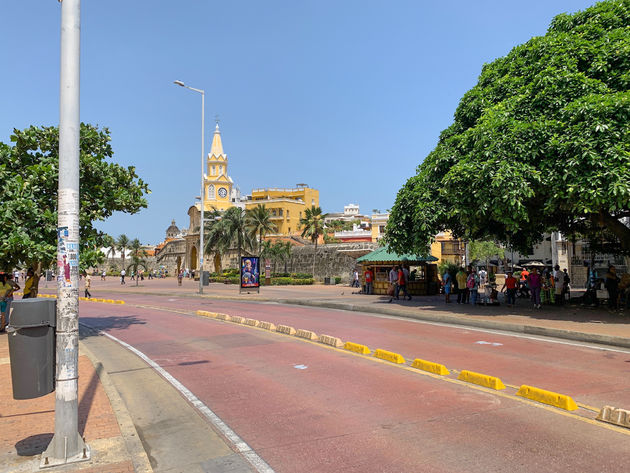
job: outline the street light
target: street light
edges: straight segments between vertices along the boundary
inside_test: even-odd
[[[174,84],[183,87],[201,94],[202,101],[201,102],[201,197],[200,202],[201,206],[200,227],[200,239],[199,262],[199,294],[203,294],[203,266],[204,244],[204,200],[205,188],[204,175],[205,167],[204,163],[205,155],[204,147],[205,109],[205,94],[204,90],[193,88],[188,86],[183,82],[175,79]]]

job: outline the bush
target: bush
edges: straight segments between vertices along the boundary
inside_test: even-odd
[[[271,273],[271,278],[287,278],[292,276],[288,273]]]
[[[335,277],[335,284],[340,284],[341,282],[341,277]]]
[[[292,273],[290,276],[295,279],[311,279],[312,277],[312,275],[308,273]]]

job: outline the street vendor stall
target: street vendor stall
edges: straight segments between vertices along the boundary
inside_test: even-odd
[[[357,263],[361,264],[362,268],[360,272],[363,284],[365,284],[364,275],[366,270],[370,269],[374,276],[374,283],[373,290],[374,294],[379,294],[386,295],[389,287],[388,276],[389,272],[393,267],[398,265],[408,267],[410,275],[407,287],[409,294],[414,295],[433,295],[439,292],[438,274],[437,265],[432,263],[438,260],[432,256],[425,256],[408,254],[400,255],[389,251],[388,247],[382,247],[357,259]]]

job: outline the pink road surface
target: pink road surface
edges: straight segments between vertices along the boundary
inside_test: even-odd
[[[449,368],[474,370],[501,377],[506,383],[527,384],[572,395],[579,403],[630,405],[630,354],[555,344],[500,335],[338,311],[267,304],[209,301],[185,298],[125,295],[126,306],[81,302],[81,322],[107,332],[139,349],[167,370],[213,410],[278,472],[385,472],[594,471],[625,472],[630,458],[630,436],[515,400],[452,383],[264,331],[195,316],[137,307],[132,304],[170,307],[179,310],[203,309],[282,323],[397,352],[411,359],[418,357],[446,364]],[[477,344],[478,340],[502,345]]]

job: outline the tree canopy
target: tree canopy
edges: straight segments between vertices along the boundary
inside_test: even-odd
[[[56,259],[57,200],[58,184],[58,127],[31,127],[24,130],[15,130],[11,138],[12,146],[0,142],[0,187],[3,191],[0,212],[0,268],[8,269],[19,264],[35,266],[39,263],[48,268]],[[80,227],[81,261],[82,265],[99,262],[103,257],[100,249],[105,243],[105,234],[93,227],[93,222],[104,220],[117,211],[133,214],[148,205],[144,195],[150,192],[147,184],[137,177],[134,166],[125,167],[109,161],[113,156],[109,129],[81,123],[80,138]]]
[[[559,15],[553,19],[547,33],[513,49],[508,55],[483,66],[477,85],[465,94],[455,112],[454,123],[441,133],[438,144],[398,193],[388,224],[386,239],[392,249],[398,252],[426,252],[432,237],[441,231],[451,230],[456,237],[479,240],[488,239],[510,244],[525,253],[549,231],[614,240],[620,252],[630,252],[630,230],[621,220],[630,215],[630,0],[612,0],[598,3],[580,13]]]

